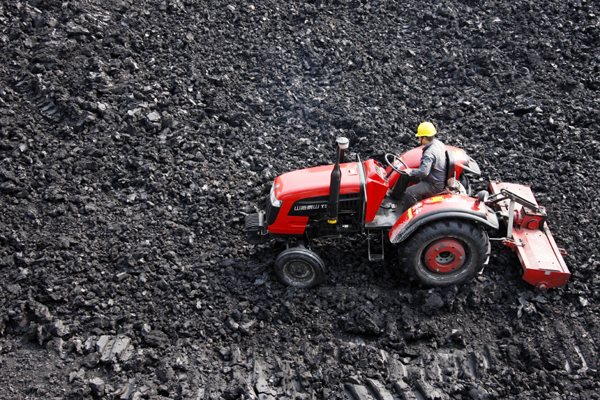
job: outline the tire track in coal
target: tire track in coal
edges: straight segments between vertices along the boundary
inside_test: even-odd
[[[415,358],[405,357],[361,341],[337,342],[332,353],[338,359],[344,347],[352,348],[356,356],[377,355],[377,374],[368,376],[348,376],[342,380],[341,393],[349,400],[450,399],[456,395],[456,388],[476,388],[483,382],[494,380],[494,372],[512,367],[503,363],[499,356],[502,352],[493,341],[493,337],[482,338],[484,344],[478,347],[456,348],[441,348],[434,351],[428,350]],[[304,380],[305,359],[268,352],[252,352],[245,357],[233,357],[233,366],[239,381],[245,382],[245,397],[251,399],[276,399],[285,396],[312,396],[317,395]],[[540,328],[539,342],[530,344],[545,358],[555,356],[561,363],[555,363],[557,369],[562,369],[570,375],[585,375],[598,370],[598,348],[592,333],[598,330],[597,324],[583,326],[577,322],[567,324],[565,320],[546,321]],[[310,364],[325,364],[325,349],[317,345],[302,349],[302,353],[312,360]]]
[[[458,381],[475,383],[486,375],[488,371],[496,362],[492,356],[493,352],[487,344],[480,350],[468,350],[444,349],[421,357],[409,363],[405,363],[382,349],[381,352],[387,366],[386,377],[386,382],[369,378],[359,383],[346,383],[344,386],[347,397],[352,400],[380,400],[413,399],[417,400],[428,399],[449,399],[453,396],[443,390],[444,384]]]
[[[442,349],[409,361],[387,351],[364,343],[350,343],[349,347],[354,348],[360,357],[376,355],[378,359],[376,364],[380,365],[380,379],[349,377],[340,388],[342,392],[334,394],[353,400],[449,399],[453,396],[442,389],[457,381],[475,383],[486,375],[489,368],[494,362],[490,349],[485,346],[482,350]],[[289,357],[273,353],[251,352],[246,354],[234,345],[228,352],[229,366],[220,372],[227,371],[225,379],[215,379],[201,392],[214,394],[226,392],[232,381],[238,395],[243,392],[244,398],[271,400],[282,398],[314,398],[320,393],[312,390],[309,381],[315,377],[308,372],[305,358]],[[321,365],[326,365],[324,357],[319,356],[325,354],[324,347],[310,347],[311,357],[317,357],[313,361]],[[338,349],[344,347],[345,343],[338,343]],[[334,351],[338,356],[341,351]]]
[[[222,354],[226,354],[226,361],[224,367],[211,372],[210,376],[198,390],[198,398],[208,399],[233,398],[242,398],[250,400],[260,399],[265,400],[274,400],[282,398],[315,398],[315,392],[306,388],[302,371],[304,364],[293,358],[288,359],[281,355],[269,352],[263,352],[247,351],[234,344],[229,347],[225,346],[221,350]],[[206,348],[203,353],[211,352]]]
[[[598,326],[592,326],[587,330],[578,320],[570,320],[568,325],[562,320],[556,320],[553,321],[547,330],[549,334],[544,341],[543,346],[544,350],[549,352],[555,360],[560,360],[561,366],[569,375],[576,375],[585,374],[592,371],[597,371],[598,365],[598,346],[595,341],[593,332],[598,332]]]
[[[34,76],[30,74],[25,74],[17,79],[15,86],[27,99],[35,108],[37,108],[41,115],[50,120],[57,123],[63,120],[65,116],[65,112],[55,99],[52,94],[46,87],[39,77]]]
[[[586,362],[587,367],[591,370],[596,371],[598,370],[599,365],[598,361],[600,356],[597,341],[596,343],[597,332],[600,332],[600,327],[597,322],[597,320],[588,320],[591,326],[586,330],[580,323],[576,323],[574,327],[576,331],[576,337],[580,338],[580,344],[579,348],[580,355]]]
[[[315,393],[308,394],[303,388],[302,378],[298,373],[298,371],[291,361],[282,359],[278,356],[265,357],[254,355],[251,364],[252,368],[247,379],[248,383],[247,387],[246,398],[266,400],[274,400],[289,396],[308,396]],[[278,380],[273,378],[278,376]]]

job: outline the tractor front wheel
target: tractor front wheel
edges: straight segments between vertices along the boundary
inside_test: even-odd
[[[325,265],[322,259],[314,252],[303,247],[302,246],[289,248],[280,253],[275,260],[274,267],[275,272],[281,282],[287,285],[300,288],[309,288],[317,285],[324,281],[326,276]]]
[[[455,284],[459,284],[472,279],[483,267],[489,257],[489,239],[486,232],[479,226],[471,222],[459,220],[450,220],[431,223],[418,231],[413,236],[409,238],[406,244],[400,251],[400,260],[408,269],[409,273],[426,286],[445,286]]]

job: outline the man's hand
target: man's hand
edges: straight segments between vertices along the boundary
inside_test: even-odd
[[[411,169],[397,159],[395,159],[394,162],[394,167],[400,171],[403,172],[404,172]]]
[[[408,174],[406,175],[410,175],[410,174],[412,170],[412,168],[407,167],[403,169],[402,172]]]

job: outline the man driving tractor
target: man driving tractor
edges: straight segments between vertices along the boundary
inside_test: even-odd
[[[273,180],[265,209],[245,216],[244,225],[249,243],[258,244],[273,240],[285,242],[285,249],[275,257],[274,272],[285,285],[302,288],[314,287],[326,280],[326,263],[310,246],[311,240],[321,237],[343,237],[347,235],[366,233],[368,260],[383,260],[387,241],[397,250],[400,267],[425,286],[440,287],[464,283],[477,275],[488,262],[491,249],[488,231],[497,232],[502,224],[506,226],[506,235],[501,242],[517,252],[522,263],[524,281],[542,288],[561,287],[569,281],[570,273],[562,255],[547,226],[545,209],[537,203],[529,186],[491,180],[488,185],[490,192],[482,190],[472,197],[467,189],[470,185],[465,172],[481,176],[479,165],[464,150],[453,146],[444,146],[436,137],[436,128],[429,122],[423,122],[417,129],[417,137],[421,145],[401,154],[385,153],[385,164],[374,158],[343,163],[344,153],[349,144],[347,138],[336,138],[336,164],[322,165],[286,172]],[[419,209],[408,208],[420,199]],[[380,240],[372,247],[371,239]],[[398,189],[405,180],[404,190]]]
[[[430,122],[425,121],[419,124],[416,135],[421,146],[423,146],[423,153],[420,164],[418,169],[405,168],[398,182],[392,191],[391,196],[401,201],[399,209],[403,212],[420,200],[424,198],[432,196],[443,191],[445,186],[446,176],[446,159],[445,146],[441,141],[436,138],[437,131],[434,125]],[[418,182],[410,187],[407,187],[410,182]]]

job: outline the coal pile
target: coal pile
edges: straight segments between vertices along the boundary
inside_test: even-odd
[[[592,0],[542,1],[291,1],[92,0],[14,1],[0,3],[0,369],[0,398],[59,399],[100,398],[133,399],[386,399],[599,398],[600,264],[600,209],[597,198],[600,188],[600,4]],[[275,252],[268,246],[247,245],[242,235],[243,217],[265,202],[272,179],[285,171],[332,162],[335,136],[349,137],[352,151],[364,157],[413,147],[416,124],[427,118],[436,123],[446,143],[462,147],[483,167],[482,189],[490,178],[531,185],[539,202],[547,207],[551,229],[573,274],[567,287],[540,293],[520,280],[517,256],[495,245],[490,266],[472,284],[428,291],[404,279],[393,280],[383,263],[369,263],[363,238],[321,243],[317,249],[330,267],[328,282],[313,290],[290,289],[277,282],[270,268]]]

